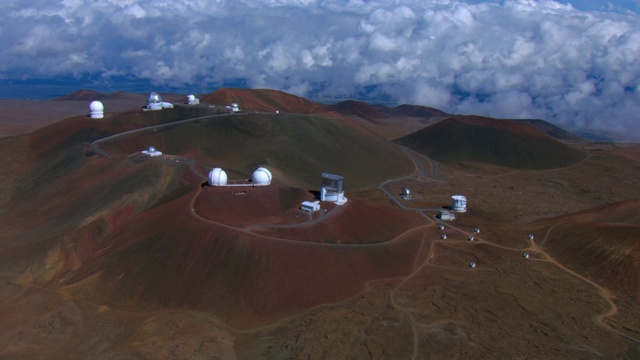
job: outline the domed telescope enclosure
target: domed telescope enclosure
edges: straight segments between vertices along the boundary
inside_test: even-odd
[[[404,188],[402,194],[402,198],[405,200],[410,200],[412,197],[411,192],[409,188]]]
[[[173,108],[173,104],[167,102],[163,102],[162,97],[156,92],[151,92],[148,97],[147,100],[146,110],[161,110],[164,108]]]
[[[251,179],[233,180],[228,179],[226,172],[220,168],[213,168],[208,175],[208,183],[210,186],[229,187],[245,187],[266,186],[271,184],[272,179],[272,175],[270,171],[264,167],[260,167],[253,172]]]
[[[95,100],[97,101],[92,101],[89,105],[90,113],[90,117],[94,119],[99,119],[104,117],[104,106],[102,102]]]
[[[162,109],[162,98],[159,94],[155,92],[151,92],[148,97],[147,99],[147,103],[146,108],[150,110],[158,110]]]
[[[141,151],[141,153],[152,157],[158,156],[162,155],[162,152],[158,151],[154,146],[151,146],[146,150]]]
[[[453,195],[452,198],[452,210],[456,212],[466,212],[467,200],[465,196],[461,195]]]
[[[252,183],[256,185],[268,185],[270,184],[272,180],[272,176],[271,172],[267,169],[263,167],[260,167],[254,171],[251,178]]]
[[[187,96],[187,104],[190,105],[195,105],[199,104],[199,99],[194,96],[196,95],[190,94],[188,95]]]
[[[225,171],[223,169],[219,168],[214,168],[209,172],[208,177],[208,182],[210,186],[225,186],[227,183],[227,175]]]

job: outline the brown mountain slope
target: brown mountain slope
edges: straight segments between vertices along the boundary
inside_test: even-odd
[[[559,142],[524,123],[510,120],[501,120],[471,116],[458,116],[449,118],[438,123],[394,141],[445,163],[455,163],[465,161],[473,161],[484,162],[508,167],[528,169],[543,169],[561,167],[573,164],[585,158],[585,154]]]
[[[242,110],[265,112],[273,112],[278,111],[288,113],[313,114],[327,111],[326,106],[314,103],[306,99],[279,91],[266,89],[242,89],[222,88],[200,98],[200,101],[220,105],[227,105],[236,102]]]
[[[517,120],[528,124],[532,126],[542,132],[554,138],[561,140],[570,140],[574,141],[583,140],[580,137],[560,127],[543,120],[537,119],[524,119],[520,120]]]
[[[234,179],[248,178],[257,166],[267,166],[274,174],[276,181],[289,186],[317,190],[322,172],[336,173],[344,176],[347,189],[357,187],[375,185],[385,178],[406,175],[412,171],[413,165],[404,153],[393,144],[377,136],[350,119],[309,115],[283,114],[244,114],[216,118],[206,121],[142,132],[109,140],[99,144],[105,149],[120,156],[138,151],[152,145],[166,153],[188,157],[210,166],[220,166]]]
[[[390,174],[401,175],[411,171],[412,164],[400,150],[352,121],[286,114],[225,116],[211,121],[169,126],[158,131],[138,132],[104,147],[115,152],[108,158],[97,157],[88,146],[92,141],[118,132],[170,122],[199,114],[200,108],[180,107],[158,112],[135,111],[97,120],[82,117],[65,120],[23,137],[28,153],[4,184],[12,191],[4,207],[7,212],[0,222],[0,279],[25,285],[62,287],[84,302],[104,304],[115,309],[137,312],[170,308],[203,309],[239,325],[258,323],[318,304],[340,300],[361,290],[365,282],[376,278],[400,275],[409,271],[421,238],[409,236],[391,243],[358,247],[323,243],[349,239],[361,226],[376,232],[376,242],[389,240],[424,220],[411,213],[363,205],[345,205],[346,217],[334,220],[326,227],[313,228],[313,244],[261,235],[232,226],[234,219],[215,216],[204,218],[194,213],[200,193],[209,191],[200,187],[205,177],[194,172],[200,165],[189,166],[164,157],[152,159],[137,154],[150,139],[171,152],[228,166],[232,175],[236,172],[248,177],[257,164],[268,164],[276,177],[276,182],[291,180],[318,188],[320,171],[336,169],[347,176],[347,186],[374,185]],[[269,219],[273,212],[297,209],[302,192],[285,190],[263,194],[264,208],[249,213],[256,219]],[[251,193],[234,199],[238,208],[245,200],[251,203]]]
[[[538,224],[555,225],[549,232],[548,237],[544,239],[542,244],[546,250],[560,262],[577,272],[586,276],[601,285],[636,302],[640,302],[640,228],[640,200],[629,200],[539,222]]]
[[[127,311],[148,311],[166,308],[185,308],[210,311],[213,315],[240,326],[259,323],[315,305],[343,299],[360,291],[365,281],[381,277],[397,276],[410,270],[413,257],[420,243],[420,236],[406,236],[390,243],[358,247],[298,242],[256,235],[221,224],[196,218],[190,211],[190,202],[198,190],[197,184],[190,193],[136,216],[118,231],[103,241],[99,257],[86,259],[78,270],[68,274],[64,279],[73,294],[88,301]],[[64,248],[68,253],[80,248],[77,245]]]
[[[332,109],[342,115],[349,116],[356,116],[374,123],[379,124],[381,119],[386,119],[390,117],[379,109],[368,104],[364,102],[352,100],[346,100],[330,106]]]
[[[447,116],[450,115],[440,110],[434,108],[416,105],[403,104],[393,108],[389,108],[384,112],[390,116],[409,117],[416,117],[428,119],[430,118]]]

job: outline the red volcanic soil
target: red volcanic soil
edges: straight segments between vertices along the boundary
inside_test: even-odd
[[[456,163],[464,161],[475,161],[516,168],[533,169],[545,169],[566,166],[577,162],[585,158],[586,154],[563,144],[525,123],[511,120],[502,120],[473,116],[458,116],[449,118],[438,123],[394,141],[445,163]]]
[[[331,243],[354,244],[370,244],[388,241],[411,229],[425,224],[425,219],[417,213],[387,206],[370,205],[359,201],[350,201],[343,205],[332,209],[330,203],[321,202],[321,206],[329,212],[323,213],[318,217],[322,221],[291,227],[265,226],[264,227],[256,226],[254,232],[275,237],[301,241]]]
[[[330,106],[332,109],[342,115],[349,116],[356,116],[374,123],[380,123],[379,120],[389,118],[389,116],[377,108],[368,104],[364,102],[352,100],[347,100]]]
[[[310,200],[314,197],[310,192],[295,188],[291,188],[275,184],[267,186],[228,187],[204,186],[201,192],[194,203],[194,210],[197,215],[212,221],[233,226],[244,226],[258,224],[294,224],[306,220],[306,216],[301,216],[305,213],[298,209],[302,201]]]
[[[624,156],[633,160],[640,161],[640,145],[636,144],[631,144],[621,147],[619,147],[611,151],[613,153]]]
[[[444,117],[450,115],[440,110],[434,108],[416,105],[403,104],[393,108],[385,109],[385,114],[386,112],[389,116],[398,117],[413,117],[425,118]]]
[[[398,209],[389,205],[371,205],[351,200],[341,207],[329,202],[321,202],[321,211],[309,214],[299,209],[302,201],[315,199],[311,193],[300,189],[290,188],[272,184],[268,186],[248,187],[211,187],[205,186],[194,202],[194,210],[197,215],[213,222],[244,228],[259,234],[276,238],[307,242],[357,244],[369,244],[387,241],[416,226],[424,225],[425,219],[415,212]]]
[[[601,285],[614,291],[619,294],[636,302],[640,302],[640,228],[640,200],[631,200],[600,207],[540,222],[540,223],[556,225],[549,231],[548,239],[542,241],[544,248],[560,262],[577,272],[585,275]]]
[[[561,140],[571,140],[575,141],[578,140],[582,140],[580,137],[574,134],[548,122],[543,120],[535,119],[527,119],[523,120],[515,120],[526,123],[532,126],[542,132],[554,138]]]
[[[277,111],[286,113],[313,114],[327,111],[326,106],[314,103],[306,99],[279,91],[264,89],[242,89],[222,88],[202,97],[199,101],[208,103],[229,105],[234,102],[238,104],[241,110],[247,110],[265,112],[273,112]]]
[[[340,300],[360,292],[366,281],[381,277],[394,277],[409,271],[421,239],[410,234],[385,244],[360,246],[312,244],[261,236],[196,217],[190,212],[190,202],[199,190],[195,188],[192,192],[137,216],[119,231],[108,239],[109,251],[67,277],[65,283],[78,291],[71,291],[78,297],[117,309],[132,311],[151,311],[162,308],[184,308],[206,310],[236,326],[246,326],[282,316],[316,305]]]

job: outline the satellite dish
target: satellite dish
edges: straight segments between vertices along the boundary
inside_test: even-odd
[[[525,252],[523,255],[524,259],[529,259],[530,255],[528,252]]]
[[[476,262],[471,262],[469,265],[469,267],[474,268],[476,268],[477,265]]]
[[[439,224],[439,229],[442,230],[446,229],[445,228],[445,226],[441,224],[440,226]]]
[[[475,240],[474,236],[469,236],[468,240],[470,241],[474,241]]]
[[[447,235],[446,234],[442,234],[441,237],[441,239],[446,240],[447,239]]]
[[[476,233],[480,233],[480,228],[475,228],[474,232]]]

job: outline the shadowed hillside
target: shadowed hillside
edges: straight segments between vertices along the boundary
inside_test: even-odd
[[[440,110],[434,108],[416,105],[403,104],[393,108],[387,108],[384,112],[390,116],[401,117],[412,117],[427,118],[441,117],[448,116],[448,114]]]
[[[379,124],[381,119],[386,119],[390,117],[379,109],[364,102],[352,100],[346,100],[333,105],[330,107],[335,111],[346,116],[356,116],[374,123]]]
[[[590,278],[601,285],[637,302],[640,301],[640,230],[640,200],[631,200],[604,206],[540,222],[548,224],[559,224],[552,229],[543,245],[556,259],[570,268]]]
[[[561,167],[573,164],[585,158],[586,154],[573,149],[542,133],[528,125],[517,121],[501,120],[477,117],[452,117],[395,141],[399,144],[406,146],[444,163],[455,163],[465,161],[475,161],[489,163],[502,166],[526,169],[544,169]]]
[[[248,178],[256,167],[265,165],[273,172],[275,181],[290,186],[312,189],[318,189],[322,171],[344,175],[346,189],[374,185],[387,178],[405,175],[412,171],[413,165],[409,158],[397,147],[360,126],[352,120],[288,114],[251,114],[214,118],[206,122],[189,124],[133,134],[101,143],[102,147],[111,152],[125,155],[153,145],[165,153],[189,157],[207,165],[223,167],[233,178]]]
[[[522,120],[517,120],[528,124],[546,134],[554,138],[561,140],[582,140],[580,137],[570,132],[548,122],[543,120],[537,119],[526,119]]]

